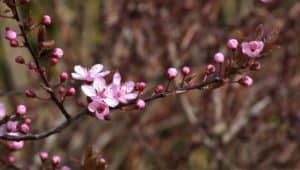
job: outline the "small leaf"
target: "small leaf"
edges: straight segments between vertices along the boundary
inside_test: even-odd
[[[39,26],[38,37],[38,41],[40,44],[45,41],[46,41],[46,30],[45,26],[41,26],[40,28]]]

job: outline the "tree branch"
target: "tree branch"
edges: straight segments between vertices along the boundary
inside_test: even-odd
[[[14,17],[19,24],[19,27],[22,35],[24,39],[24,43],[31,55],[37,68],[37,70],[42,80],[42,81],[47,88],[52,89],[48,80],[47,79],[46,75],[43,72],[41,68],[41,65],[38,59],[40,57],[39,54],[40,53],[35,52],[33,48],[29,42],[24,26],[22,23],[21,18],[18,12],[17,6],[9,6],[13,12],[14,16]],[[55,94],[52,90],[46,90],[50,95],[52,100],[57,106],[61,112],[67,120],[70,120],[71,118],[70,114],[67,112],[63,105],[59,100]],[[14,4],[16,3],[15,0],[13,0]]]
[[[35,134],[30,134],[18,136],[9,136],[11,135],[0,136],[0,139],[7,140],[19,141],[22,140],[39,140],[58,133],[69,126],[76,121],[82,118],[86,115],[87,115],[88,110],[86,109],[79,113],[75,116],[70,118],[70,119],[65,121],[56,127],[55,127],[44,132],[39,133]],[[175,94],[180,94],[185,93],[192,90],[200,90],[210,85],[218,84],[223,82],[223,80],[218,77],[216,77],[213,79],[196,85],[190,86],[181,87],[176,87],[174,90],[160,93],[150,96],[143,98],[144,101],[147,102],[166,97],[172,94],[177,95]],[[116,110],[128,106],[135,104],[135,100],[133,100],[129,102],[128,103],[119,105],[115,108],[111,108],[111,110]]]

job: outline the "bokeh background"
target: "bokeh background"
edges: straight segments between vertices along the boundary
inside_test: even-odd
[[[44,140],[27,142],[23,150],[16,153],[17,161],[16,165],[29,169],[36,169],[40,164],[37,154],[41,150],[62,156],[64,164],[70,165],[74,169],[80,169],[80,164],[87,150],[92,147],[95,152],[104,156],[109,164],[108,169],[141,170],[212,170],[216,169],[241,170],[300,170],[300,64],[300,21],[300,2],[296,0],[275,0],[271,3],[263,3],[258,0],[105,0],[54,0],[44,1],[32,0],[30,7],[22,7],[23,15],[27,15],[30,8],[32,17],[38,22],[44,13],[52,16],[54,24],[47,29],[49,39],[55,39],[58,46],[64,49],[66,57],[55,67],[49,67],[52,82],[58,82],[58,74],[62,71],[72,72],[73,66],[77,64],[88,66],[98,63],[104,64],[107,69],[120,72],[126,80],[143,80],[148,82],[147,94],[151,94],[155,85],[166,82],[165,71],[168,66],[190,65],[195,73],[202,71],[208,63],[212,62],[212,55],[219,50],[227,54],[226,39],[234,37],[241,39],[246,38],[269,40],[281,46],[275,49],[262,60],[262,69],[252,75],[255,82],[253,86],[246,88],[234,86],[225,86],[214,91],[192,92],[187,95],[170,97],[149,103],[146,109],[141,111],[113,111],[111,121],[100,121],[93,118],[86,118],[61,132]],[[36,100],[28,100],[22,93],[28,86],[40,91],[39,78],[26,68],[15,63],[13,58],[18,55],[24,56],[28,62],[31,59],[26,49],[12,49],[4,38],[4,30],[6,26],[16,27],[16,22],[0,18],[1,37],[0,44],[0,101],[6,103],[8,112],[12,112],[17,103],[26,103],[29,108],[29,114],[33,119],[32,132],[38,132],[51,128],[64,120],[57,109],[51,102]],[[76,106],[76,98],[67,100],[66,107],[74,115],[81,109]],[[41,59],[47,67],[50,59]],[[70,84],[78,86],[77,82],[71,81]],[[0,4],[1,11],[7,8]],[[31,36],[33,44],[35,32]]]

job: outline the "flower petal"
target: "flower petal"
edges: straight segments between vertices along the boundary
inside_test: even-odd
[[[96,111],[99,104],[98,102],[94,101],[92,101],[92,102],[88,104],[88,110],[91,112],[95,112]]]
[[[106,81],[102,78],[98,78],[94,80],[93,84],[93,88],[98,92],[99,92],[103,91],[106,87]]]
[[[116,98],[110,97],[108,97],[104,99],[104,101],[108,106],[112,107],[116,107],[119,103],[119,102]]]
[[[125,94],[125,98],[128,100],[132,100],[137,98],[138,94],[139,93],[127,93],[129,94]]]
[[[97,74],[97,77],[104,77],[109,74],[110,74],[110,71],[106,70],[108,71],[104,71]]]
[[[82,85],[81,88],[83,92],[86,96],[92,97],[97,95],[96,92],[96,91],[93,86],[87,85]]]
[[[87,74],[87,69],[79,65],[76,65],[74,68],[75,72],[83,76],[86,76]]]
[[[81,80],[85,80],[85,77],[83,75],[76,73],[71,73],[73,79]]]
[[[93,75],[94,75],[102,71],[103,69],[103,65],[101,64],[97,64],[93,66],[92,67],[89,71],[90,74]]]
[[[123,84],[126,86],[126,93],[132,92],[134,90],[135,84],[133,81],[128,81]]]
[[[120,85],[121,83],[121,76],[119,72],[115,72],[117,73],[114,73],[113,78],[113,84]]]

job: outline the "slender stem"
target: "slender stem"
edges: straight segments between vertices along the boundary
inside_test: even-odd
[[[40,57],[38,52],[35,52],[33,48],[29,42],[24,26],[21,24],[19,24],[19,27],[23,36],[24,40],[24,45],[26,45],[32,57],[37,68],[37,72],[38,72],[42,80],[42,81],[47,88],[51,89],[51,87],[49,81],[48,81],[46,76],[43,72],[41,68],[41,65],[38,59]],[[67,120],[70,120],[71,118],[70,114],[68,113],[63,105],[59,100],[55,94],[52,90],[48,90],[46,91],[50,94],[51,98],[53,101],[55,103]],[[21,18],[18,12],[18,10],[16,6],[12,6],[11,8],[14,14],[14,16],[17,22],[20,23],[21,23]],[[15,3],[15,0],[12,1]]]

